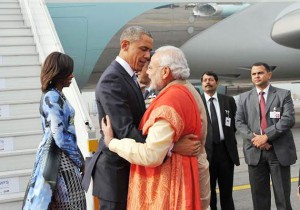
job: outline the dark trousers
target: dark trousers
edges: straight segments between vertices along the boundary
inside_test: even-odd
[[[127,203],[115,202],[104,200],[100,198],[99,199],[100,203],[99,205],[99,209],[102,210],[126,210]]]
[[[235,209],[232,195],[233,179],[234,168],[234,164],[228,154],[224,141],[220,141],[222,143],[213,145],[213,153],[209,168],[210,174],[211,195],[211,199],[210,204],[211,210],[217,210],[217,204],[216,185],[218,181],[218,183],[220,194],[220,204],[222,210],[233,210]]]
[[[258,165],[254,166],[248,166],[252,197],[253,202],[254,210],[271,210],[271,199],[270,178],[270,174],[271,176],[277,210],[291,210],[290,195],[291,188],[290,177],[291,179],[290,170],[290,166],[281,166],[279,162],[273,148],[268,151],[262,151],[261,157]]]

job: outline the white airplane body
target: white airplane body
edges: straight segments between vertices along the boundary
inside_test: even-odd
[[[298,82],[300,78],[300,50],[296,49],[300,47],[300,3],[296,1],[261,1],[235,2],[214,1],[213,3],[201,1],[174,1],[174,3],[157,1],[123,1],[85,0],[45,0],[65,51],[75,59],[75,75],[81,89],[93,89],[103,71],[117,55],[119,50],[119,40],[120,32],[129,25],[141,25],[150,31],[154,38],[154,49],[164,45],[173,45],[179,47],[185,52],[191,71],[191,81],[195,84],[199,84],[199,80],[203,72],[210,70],[216,72],[220,77],[221,84],[227,87],[231,94],[237,94],[246,90],[252,86],[250,79],[250,66],[256,62],[267,62],[273,69],[273,81],[287,81]]]

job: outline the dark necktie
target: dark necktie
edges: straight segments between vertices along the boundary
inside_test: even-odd
[[[215,98],[212,97],[209,99],[210,103],[210,111],[211,117],[212,129],[213,143],[218,144],[220,143],[220,134],[218,120],[216,111],[213,101]]]
[[[135,83],[138,87],[139,88],[141,87],[139,86],[136,74],[134,73],[132,77]]]
[[[264,96],[264,92],[260,92],[260,116],[261,122],[260,122],[262,133],[263,134],[265,134],[265,132],[264,132],[267,127],[266,112],[266,107],[265,100],[263,94]]]
[[[147,99],[148,95],[149,97],[150,91],[147,89],[146,89],[143,95],[144,99]]]

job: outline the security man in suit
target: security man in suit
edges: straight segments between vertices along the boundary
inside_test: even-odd
[[[235,210],[232,193],[234,170],[234,163],[236,166],[240,165],[235,134],[236,129],[235,126],[235,120],[236,106],[234,98],[217,93],[218,81],[218,76],[213,72],[208,71],[201,76],[202,88],[204,92],[201,96],[206,107],[208,127],[206,142],[205,146],[209,163],[211,194],[211,199],[210,206],[212,210],[217,209],[216,184],[218,183],[220,194],[220,202],[222,210]]]
[[[274,87],[270,83],[272,73],[268,64],[259,62],[252,65],[251,72],[252,81],[255,86],[253,89],[240,95],[236,115],[236,125],[237,129],[241,134],[243,138],[245,160],[248,165],[249,176],[253,203],[255,210],[271,210],[271,204],[270,176],[271,176],[275,199],[276,206],[278,210],[291,210],[290,196],[291,188],[290,177],[291,179],[290,169],[290,165],[294,164],[297,158],[295,145],[293,135],[291,129],[295,123],[295,116],[294,107],[290,91]]]
[[[151,102],[155,99],[159,92],[152,89],[151,90],[150,83],[151,81],[147,73],[146,73],[148,69],[148,66],[150,62],[149,60],[144,66],[140,72],[137,72],[138,80],[141,90],[142,91],[145,102],[146,108],[150,105]],[[150,55],[150,59],[154,53],[154,51],[151,51]]]

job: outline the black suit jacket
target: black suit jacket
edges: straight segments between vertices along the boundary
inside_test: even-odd
[[[126,137],[134,139],[139,142],[144,142],[145,140],[138,128],[141,119],[145,111],[145,104],[141,91],[134,81],[122,66],[114,60],[103,73],[96,87],[96,100],[100,122],[105,115],[109,115],[112,125],[115,137],[121,139]],[[130,163],[109,150],[105,145],[102,137],[99,142],[99,146],[97,151],[89,162],[83,182],[85,188],[87,190],[91,174],[93,178],[93,195],[105,200],[116,202],[125,202],[127,199],[128,183],[129,179]]]
[[[222,129],[223,127],[225,145],[229,155],[234,164],[238,166],[240,164],[237,147],[237,143],[235,135],[236,128],[235,127],[235,115],[237,107],[234,98],[230,96],[226,96],[221,94],[217,94],[218,99],[219,103],[222,123]],[[207,105],[204,94],[201,94],[202,99],[206,109],[207,117],[207,136],[205,146],[207,154],[207,158],[210,163],[212,161],[211,160],[213,152],[213,147],[212,128],[211,119],[210,119],[208,110]],[[229,126],[225,126],[225,120],[228,115],[228,113],[231,120],[231,125]]]

